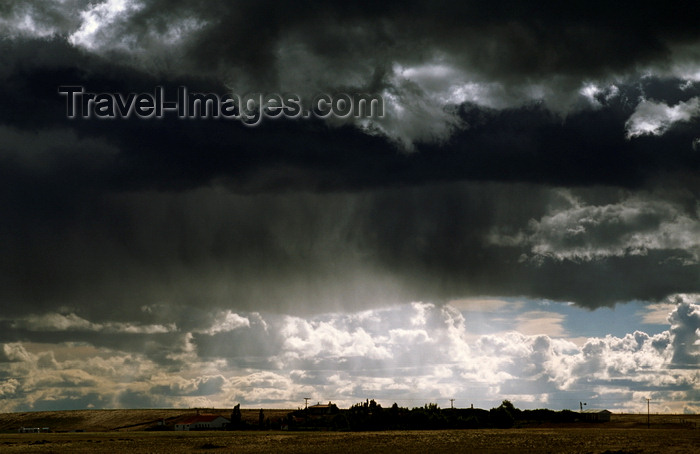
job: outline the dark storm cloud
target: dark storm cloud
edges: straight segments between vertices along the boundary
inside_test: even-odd
[[[317,194],[309,193],[234,195],[222,188],[183,192],[123,194],[80,205],[80,215],[57,221],[45,216],[41,224],[26,226],[28,230],[4,232],[11,241],[3,242],[3,312],[7,318],[31,310],[38,314],[60,307],[94,323],[138,320],[140,325],[174,323],[185,331],[207,328],[217,314],[195,309],[203,305],[209,309],[265,310],[292,313],[358,309],[413,300],[445,300],[471,294],[527,295],[576,302],[590,307],[633,299],[658,300],[670,293],[698,291],[698,263],[689,252],[665,245],[648,244],[646,254],[621,254],[626,236],[591,237],[591,241],[602,244],[594,261],[544,256],[539,260],[528,259],[537,244],[549,244],[548,230],[522,242],[492,241],[495,225],[500,236],[520,238],[518,231],[527,229],[531,218],[545,220],[559,212],[568,213],[572,210],[545,187],[503,184],[454,184],[345,193]],[[672,209],[658,213],[670,227],[693,232],[695,211],[683,212],[684,196]],[[614,198],[582,193],[583,204],[598,197],[598,210],[615,209]],[[648,233],[655,226],[636,225],[633,218],[624,234]],[[124,342],[137,342],[138,336],[125,336]],[[688,222],[673,223],[684,212]],[[689,247],[697,248],[691,237]]]
[[[674,105],[698,97],[698,85],[671,76],[635,78],[641,67],[669,68],[680,60],[677,48],[698,41],[696,6],[675,15],[674,5],[565,5],[415,3],[270,5],[266,2],[153,2],[100,18],[106,25],[94,36],[76,34],[82,22],[44,2],[6,6],[4,17],[41,17],[35,23],[58,34],[19,32],[0,41],[0,218],[0,303],[7,317],[28,311],[74,313],[94,323],[110,320],[171,323],[192,331],[208,325],[212,313],[191,314],[194,306],[302,312],[357,308],[413,300],[441,301],[469,294],[525,295],[569,300],[591,307],[630,299],[659,300],[671,293],[698,291],[698,266],[693,242],[647,246],[646,256],[608,253],[640,230],[652,233],[674,214],[687,218],[679,233],[696,231],[700,156],[691,145],[698,135],[698,117],[670,125],[663,135],[626,138],[626,123],[643,98]],[[459,101],[451,112],[461,125],[440,141],[419,140],[413,153],[406,153],[381,135],[369,135],[349,124],[335,127],[320,121],[267,121],[255,129],[224,121],[66,119],[66,98],[58,94],[59,85],[81,85],[94,92],[150,92],[160,84],[171,94],[181,84],[193,91],[224,93],[229,89],[281,90],[360,89],[423,99],[440,90],[441,82],[397,82],[394,64],[431,71],[437,62],[475,79],[503,83],[502,108]],[[654,225],[624,224],[623,235],[595,230],[584,239],[605,249],[591,261],[537,253],[541,244],[566,249],[546,228],[548,216],[556,216],[554,187],[577,187],[585,206],[603,207],[627,200],[619,191],[640,191],[640,198],[668,199],[671,209],[659,212]],[[551,99],[522,103],[515,88],[537,83],[554,92],[549,98],[567,98],[589,79],[619,75],[615,88],[598,92],[592,101],[575,94],[578,105],[563,114],[550,112]],[[86,11],[87,6],[68,2],[64,8]],[[495,235],[511,241],[491,241]]]
[[[400,60],[419,61],[432,52],[444,52],[492,77],[548,76],[553,73],[595,75],[653,61],[664,62],[670,55],[669,45],[697,41],[698,7],[680,1],[661,4],[630,2],[605,3],[601,2],[493,2],[489,3],[444,1],[440,2],[305,2],[283,5],[276,2],[237,2],[203,1],[194,5],[189,2],[146,1],[141,8],[116,26],[113,34],[136,37],[136,42],[145,41],[154,30],[164,32],[184,18],[197,19],[201,24],[192,32],[186,47],[188,57],[204,68],[241,68],[247,74],[274,77],[280,44],[291,37],[337,69],[338,63],[360,57],[369,70],[384,65],[388,55]]]
[[[62,10],[79,10],[83,20],[80,27],[59,22],[48,28],[61,34],[81,49],[105,56],[128,67],[147,70],[150,74],[212,77],[236,91],[287,91],[310,94],[323,90],[358,90],[384,93],[399,100],[405,114],[400,122],[389,120],[377,122],[380,133],[410,149],[411,143],[447,138],[459,122],[450,113],[442,112],[445,102],[437,99],[454,97],[453,90],[471,82],[492,84],[493,91],[485,102],[511,105],[545,96],[547,103],[557,110],[568,110],[582,84],[592,82],[612,83],[653,70],[672,75],[695,70],[693,46],[697,44],[697,8],[673,3],[661,5],[568,3],[563,5],[498,2],[486,7],[478,2],[392,2],[375,5],[340,2],[307,2],[291,5],[211,1],[195,3],[183,2],[146,1],[142,2],[107,2],[80,8],[73,4],[64,5]],[[22,10],[30,16],[44,17],[46,5],[38,2]]]
[[[298,2],[293,5],[281,5],[276,2],[227,2],[212,0],[197,2],[152,0],[141,2],[126,2],[126,12],[122,11],[113,33],[124,36],[148,37],[152,31],[163,33],[184,18],[199,20],[203,25],[198,28],[194,48],[205,61],[254,62],[270,58],[272,44],[291,31],[301,31],[315,44],[317,52],[331,54],[351,48],[354,44],[343,38],[344,25],[361,27],[366,33],[352,36],[371,42],[378,37],[370,32],[384,30],[388,36],[378,44],[389,44],[398,41],[392,50],[399,49],[400,39],[432,43],[439,47],[453,45],[462,52],[471,45],[462,41],[474,32],[488,32],[507,49],[507,45],[530,51],[518,56],[527,67],[550,71],[552,67],[593,67],[597,61],[603,66],[621,65],[628,61],[638,61],[642,55],[657,55],[669,43],[689,41],[697,38],[696,20],[700,12],[697,6],[675,1],[659,4],[624,1],[614,3],[577,1],[568,3],[499,1],[490,3],[446,1],[372,2]],[[17,2],[6,3],[2,11],[5,17],[21,18],[28,15],[44,27],[71,33],[77,26],[76,19],[68,20],[66,12],[84,11],[88,3],[83,1],[64,2],[59,6],[43,1]],[[515,56],[506,53],[502,61],[513,61]],[[551,66],[536,65],[543,60]],[[217,46],[206,44],[211,42],[222,43]]]
[[[160,396],[149,391],[126,390],[119,393],[114,399],[107,404],[102,402],[95,408],[102,408],[114,405],[120,408],[160,408],[167,407],[169,401]],[[81,409],[86,407],[77,407]]]
[[[56,198],[66,191],[73,196],[115,191],[153,189],[189,189],[221,178],[232,189],[242,192],[296,189],[341,190],[445,180],[472,179],[585,185],[599,183],[636,187],[661,172],[698,172],[700,158],[691,145],[698,126],[697,120],[674,128],[662,137],[625,138],[625,122],[645,90],[624,86],[621,94],[598,108],[571,114],[563,121],[539,105],[495,111],[464,104],[459,115],[470,128],[453,136],[448,144],[420,146],[420,153],[403,154],[380,138],[370,137],[350,127],[331,129],[315,121],[270,121],[257,128],[246,128],[233,121],[183,121],[174,117],[148,121],[135,119],[103,121],[65,118],[66,98],[57,94],[59,84],[77,84],[99,92],[151,92],[156,85],[164,85],[173,93],[178,85],[187,85],[191,91],[226,93],[225,86],[209,79],[162,79],[81,54],[62,39],[45,40],[15,40],[3,43],[8,68],[17,68],[4,76],[0,117],[7,127],[2,132],[6,142],[2,171],[6,188],[26,186],[36,199],[43,199],[41,191],[51,191]],[[657,81],[649,90],[654,95],[668,92],[670,98],[678,97],[677,79],[664,82]],[[27,164],[29,147],[43,149],[41,173]],[[684,92],[686,101],[698,93],[693,86]],[[50,130],[36,136],[37,130]]]
[[[590,309],[626,301],[667,302],[670,295],[700,293],[700,66],[699,5],[571,2],[295,2],[30,0],[0,4],[0,384],[4,411],[47,408],[204,406],[267,402],[294,407],[300,395],[328,394],[351,402],[370,393],[412,400],[417,392],[471,399],[476,389],[487,400],[507,392],[537,402],[551,395],[576,401],[591,383],[615,388],[626,402],[634,390],[680,391],[676,399],[692,399],[698,322],[697,295],[679,295],[668,332],[589,339],[581,349],[564,339],[564,316],[540,310],[522,313],[522,299],[569,301]],[[222,120],[66,118],[66,98],[57,92],[60,85],[82,85],[88,92],[149,93],[161,85],[171,99],[179,86],[203,93],[294,92],[305,98],[320,92],[371,92],[385,97],[387,116],[366,122],[350,120],[264,120],[257,128]],[[497,298],[508,321],[482,327],[480,315],[442,303],[471,297],[486,305]],[[494,326],[523,331],[478,336]],[[535,325],[554,337],[526,335]]]

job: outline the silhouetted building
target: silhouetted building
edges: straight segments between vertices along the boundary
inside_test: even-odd
[[[339,412],[339,410],[337,406],[331,402],[327,404],[323,404],[317,403],[319,404],[309,406],[307,410],[309,415],[319,416],[324,415],[331,415]]]
[[[175,423],[174,430],[179,431],[203,430],[222,429],[227,427],[230,421],[226,418],[219,415],[195,415],[184,419]]]
[[[581,415],[584,421],[593,422],[609,422],[611,418],[611,412],[605,409],[601,410],[597,409],[588,409],[580,412]]]

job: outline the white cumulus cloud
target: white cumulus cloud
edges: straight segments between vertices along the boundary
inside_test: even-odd
[[[674,106],[670,106],[663,102],[658,102],[647,100],[642,100],[637,106],[635,111],[627,121],[626,124],[627,137],[631,138],[643,135],[662,135],[672,127],[675,123],[682,122],[687,122],[700,115],[700,98],[694,97],[685,102],[680,102]]]

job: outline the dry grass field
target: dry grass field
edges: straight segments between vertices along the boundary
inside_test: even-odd
[[[63,433],[41,434],[0,434],[0,452],[7,453],[112,453],[118,452],[171,454],[197,452],[226,453],[390,453],[394,452],[411,453],[443,452],[522,453],[695,453],[700,445],[700,431],[688,429],[624,429],[561,428],[557,429],[514,429],[360,432],[277,432],[262,431],[232,432],[129,432]]]
[[[359,432],[285,432],[281,431],[203,432],[144,432],[153,421],[195,412],[186,410],[92,410],[82,411],[0,414],[0,453],[108,453],[119,452],[176,454],[185,452],[236,453],[380,453],[469,452],[492,453],[514,452],[529,453],[696,453],[700,444],[700,415],[651,415],[651,429],[646,428],[646,415],[613,415],[611,423],[595,424],[579,424],[513,429]],[[86,432],[66,432],[18,434],[17,426],[50,427],[54,430],[86,430]],[[243,410],[243,417],[251,421],[257,420],[258,410]],[[286,414],[287,410],[265,410],[265,414],[271,416]],[[228,410],[215,411],[226,415]]]
[[[47,427],[53,432],[73,432],[77,430],[88,432],[127,431],[142,431],[162,420],[168,421],[186,415],[196,415],[196,409],[114,409],[112,410],[85,410],[28,412],[0,414],[0,433],[10,431],[15,432],[21,427]],[[259,415],[259,409],[242,409],[242,420],[252,424],[257,424]],[[280,417],[284,418],[292,410],[286,409],[264,409],[265,417],[272,419]],[[219,414],[227,418],[231,418],[231,409],[202,409],[201,413],[214,414]]]

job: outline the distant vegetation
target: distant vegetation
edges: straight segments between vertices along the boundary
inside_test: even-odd
[[[373,400],[353,405],[349,410],[335,410],[326,414],[315,414],[308,410],[299,410],[289,413],[287,423],[289,429],[305,429],[326,428],[356,431],[373,430],[456,429],[500,428],[510,428],[520,424],[531,424],[535,422],[560,423],[576,421],[579,417],[578,413],[567,410],[555,411],[546,409],[530,410],[518,410],[509,400],[504,400],[499,407],[488,410],[473,408],[452,408],[442,409],[436,404],[432,403],[410,409],[401,407],[395,403],[389,408],[384,408]]]
[[[647,428],[647,414],[614,414],[611,421],[603,424],[594,424],[584,421],[580,413],[567,410],[555,411],[547,409],[521,410],[506,400],[497,407],[489,410],[474,408],[440,408],[435,402],[411,409],[393,405],[385,409],[375,401],[367,400],[346,409],[340,409],[334,404],[310,406],[306,409],[297,410],[268,408],[236,408],[162,409],[127,409],[48,411],[7,413],[0,414],[0,433],[18,434],[21,428],[37,428],[55,433],[78,432],[129,432],[152,431],[165,432],[174,431],[176,424],[197,414],[222,416],[229,421],[224,428],[234,431],[257,432],[271,430],[296,433],[318,430],[340,432],[449,429],[536,428],[540,429],[591,428],[621,429],[634,428]],[[680,429],[691,429],[700,427],[700,415],[656,414],[651,413],[651,428]],[[194,431],[208,431],[194,427]]]

